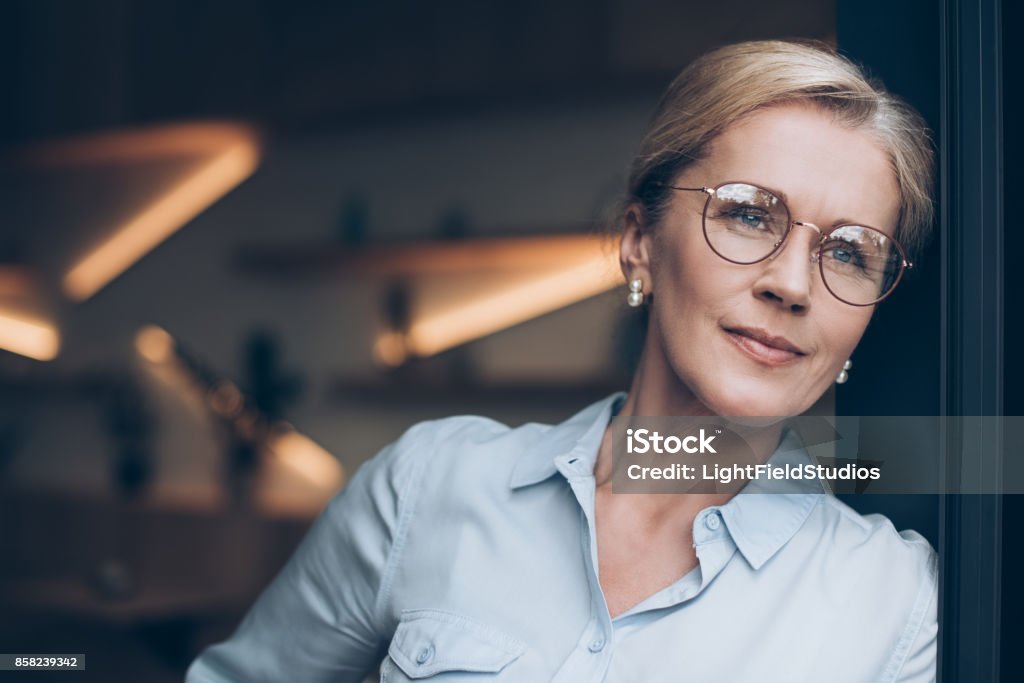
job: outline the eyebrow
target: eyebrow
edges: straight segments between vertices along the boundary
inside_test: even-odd
[[[841,217],[827,225],[827,230],[841,225],[856,225],[867,226],[868,224],[863,221]],[[790,199],[786,193],[782,190],[773,188],[766,185],[758,185],[768,190],[780,198],[790,212],[792,212]],[[793,220],[798,220],[791,213],[790,218]],[[819,226],[824,228],[825,226]]]
[[[782,190],[774,187],[769,184],[753,181],[744,181],[732,181],[735,182],[739,182],[753,185],[767,190],[780,199],[781,199],[788,209],[790,206],[790,199],[786,193]]]
[[[791,204],[790,199],[787,194],[783,190],[775,188],[767,184],[751,181],[732,181],[735,182],[741,182],[755,185],[769,191],[780,199],[786,205],[787,209],[791,212]],[[885,231],[861,220],[856,220],[842,217],[824,226],[818,226],[827,231],[841,225],[857,225],[867,227],[871,227],[884,233]],[[790,220],[799,220],[794,217],[790,212]],[[892,239],[892,235],[886,234]]]
[[[764,187],[769,190],[780,198],[786,206],[788,208],[790,205],[790,199],[786,193],[780,189],[775,189],[770,187],[766,185],[761,185],[761,187]]]

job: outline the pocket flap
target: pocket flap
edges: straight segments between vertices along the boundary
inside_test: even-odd
[[[423,678],[449,671],[482,672],[497,673],[523,654],[525,647],[518,640],[460,615],[437,610],[405,610],[402,614],[388,653],[397,666],[411,679]]]

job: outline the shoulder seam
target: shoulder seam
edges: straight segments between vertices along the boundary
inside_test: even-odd
[[[929,607],[936,598],[937,570],[937,556],[934,552],[930,552],[926,577],[918,591],[913,608],[899,640],[890,658],[884,681],[890,682],[896,680],[906,663],[910,648],[916,639],[924,623],[924,618]]]
[[[374,617],[378,625],[383,624],[384,608],[390,595],[392,582],[404,549],[406,535],[417,500],[417,495],[421,487],[417,485],[421,477],[423,468],[430,457],[415,458],[408,464],[408,448],[404,448],[396,457],[396,468],[408,469],[408,473],[397,492],[398,521],[394,539],[391,546],[374,603]],[[421,432],[429,425],[438,426],[439,420],[418,423],[412,427],[394,444],[416,435],[412,432]],[[436,450],[436,438],[429,443],[431,454]]]
[[[871,530],[872,526],[865,517],[845,504],[833,495],[828,495],[829,502],[832,508],[836,510],[842,517],[854,523],[859,527],[866,531]]]
[[[402,560],[408,529],[422,489],[421,485],[425,468],[434,458],[440,441],[469,427],[479,425],[487,427],[489,433],[498,434],[511,428],[493,419],[478,416],[457,416],[421,422],[413,426],[394,443],[394,447],[401,448],[395,457],[397,492],[398,519],[394,536],[374,603],[374,618],[378,624],[383,624],[387,601],[390,596],[393,579]],[[419,450],[408,447],[410,439],[416,445],[422,445],[429,453],[418,452],[416,458],[409,451]]]
[[[846,505],[834,496],[829,495],[829,503],[843,517],[856,524],[865,531],[877,531],[888,530],[903,544],[907,546],[925,546],[932,550],[930,542],[922,536],[917,538],[907,538],[902,534],[908,530],[901,531],[895,527],[891,519],[884,515],[879,515],[882,520],[880,524],[875,525],[863,515]]]

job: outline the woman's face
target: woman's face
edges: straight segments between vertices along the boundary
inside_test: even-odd
[[[628,219],[622,254],[626,278],[643,278],[645,292],[653,294],[645,359],[674,372],[677,388],[718,415],[780,416],[804,413],[829,388],[863,334],[875,307],[855,307],[837,300],[825,288],[811,256],[819,235],[811,228],[793,226],[785,244],[772,258],[750,265],[733,264],[716,255],[704,240],[701,217],[706,194],[674,190],[662,224],[648,228]],[[705,159],[687,168],[673,183],[683,187],[713,187],[725,181],[744,181],[770,189],[784,199],[794,220],[813,223],[825,230],[839,223],[854,222],[875,227],[892,236],[899,213],[899,190],[886,153],[866,134],[843,127],[822,109],[794,103],[761,110],[736,123],[714,140]],[[765,335],[775,339],[766,345],[752,338]]]

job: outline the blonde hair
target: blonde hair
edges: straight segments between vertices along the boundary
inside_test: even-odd
[[[825,44],[807,42],[753,41],[724,46],[695,60],[676,77],[664,95],[632,163],[623,208],[639,203],[651,224],[659,222],[669,201],[666,188],[684,168],[704,157],[712,140],[737,121],[758,109],[785,103],[810,102],[834,114],[841,124],[870,133],[888,153],[900,192],[900,211],[895,236],[910,254],[915,254],[926,244],[932,225],[933,154],[928,127],[915,110],[866,77],[860,68]]]

